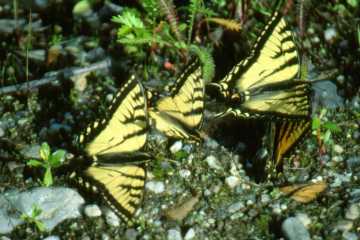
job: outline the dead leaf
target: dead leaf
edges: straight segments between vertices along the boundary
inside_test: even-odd
[[[193,210],[194,206],[198,203],[199,199],[199,194],[195,196],[193,196],[189,199],[186,200],[180,204],[168,210],[166,210],[165,215],[168,219],[176,221],[181,221],[185,218],[186,218],[189,213]]]
[[[282,187],[281,186],[280,191],[294,199],[296,201],[302,203],[308,203],[312,201],[317,198],[318,195],[324,191],[327,187],[327,183],[324,181],[320,181],[320,182],[305,184],[297,184],[289,186]]]

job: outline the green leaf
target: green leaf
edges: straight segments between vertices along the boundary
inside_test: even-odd
[[[347,3],[351,6],[355,8],[357,7],[359,2],[357,1],[359,0],[347,0]]]
[[[331,136],[331,131],[329,130],[327,130],[324,135],[323,138],[324,143],[327,144],[330,142]]]
[[[50,166],[49,168],[47,168],[44,176],[43,183],[46,187],[48,187],[52,185],[53,183],[53,179],[51,171],[51,170]]]
[[[341,130],[337,125],[336,123],[331,122],[327,122],[324,124],[323,125],[324,128],[329,130],[333,132],[340,132]]]
[[[38,160],[32,159],[28,161],[27,160],[27,164],[26,162],[27,166],[37,167],[44,166],[45,166],[43,162],[42,162]]]
[[[178,160],[180,160],[187,157],[189,155],[186,151],[182,150],[179,151],[174,154],[175,155],[175,159]]]
[[[45,142],[43,143],[42,144],[40,150],[40,155],[42,159],[47,161],[50,155],[50,149],[49,145]]]
[[[59,166],[64,162],[65,158],[66,151],[62,150],[58,150],[51,154],[50,160],[49,158],[49,162],[51,166],[51,167],[55,168]]]
[[[46,230],[44,223],[38,220],[35,220],[35,224],[39,231],[41,232],[45,232]]]
[[[312,121],[312,129],[315,130],[319,129],[321,124],[321,122],[320,118],[316,117],[314,117]]]

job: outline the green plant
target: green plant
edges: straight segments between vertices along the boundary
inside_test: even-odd
[[[32,207],[32,210],[30,215],[23,213],[20,218],[24,221],[31,224],[34,223],[37,228],[40,232],[42,232],[46,231],[46,230],[45,226],[43,222],[37,219],[39,215],[43,212],[42,211],[38,206],[34,204]]]
[[[145,14],[133,8],[125,9],[120,15],[112,17],[113,22],[120,24],[117,34],[118,42],[122,44],[127,53],[142,60],[147,56],[147,50],[154,54],[162,50],[162,56],[168,56],[176,57],[178,56],[187,57],[189,52],[193,53],[198,56],[203,66],[203,76],[206,81],[210,81],[214,74],[215,69],[211,52],[211,44],[203,42],[199,35],[199,29],[194,30],[194,26],[200,28],[205,22],[212,22],[229,29],[237,31],[241,28],[239,24],[232,20],[217,18],[212,18],[217,14],[206,6],[203,0],[191,0],[189,5],[183,7],[184,11],[188,16],[184,18],[183,16],[178,16],[174,5],[171,0],[148,0],[141,1]],[[194,32],[198,34],[195,37]]]
[[[326,109],[322,109],[319,115],[314,117],[313,116],[312,125],[312,129],[313,133],[317,138],[318,143],[320,147],[320,149],[324,149],[325,146],[329,146],[333,144],[333,140],[332,135],[341,131],[337,124],[333,122],[327,120],[326,117],[327,110]]]
[[[51,154],[51,150],[48,144],[46,142],[41,144],[40,153],[41,160],[33,159],[29,160],[27,163],[28,166],[35,167],[40,167],[45,169],[45,172],[42,183],[46,186],[51,186],[53,183],[52,169],[56,168],[62,165],[63,161],[64,162],[66,151],[62,150],[58,150]]]

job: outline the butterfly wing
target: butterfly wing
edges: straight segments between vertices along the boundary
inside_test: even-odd
[[[144,93],[143,87],[136,81],[133,75],[130,80],[121,88],[115,97],[108,111],[107,115],[104,119],[96,121],[87,128],[86,133],[80,136],[80,143],[85,144],[86,153],[90,156],[107,155],[138,151],[143,147],[146,141],[147,135],[147,123],[146,100]]]
[[[200,128],[203,120],[204,100],[204,83],[202,77],[202,72],[201,67],[198,61],[195,61],[189,65],[176,81],[174,85],[170,90],[170,96],[163,97],[155,103],[154,107],[149,109],[149,115],[154,123],[155,128],[167,135],[167,136],[177,138],[191,138],[196,130]]]

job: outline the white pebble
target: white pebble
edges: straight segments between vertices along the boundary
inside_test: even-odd
[[[307,227],[311,224],[311,220],[309,216],[307,214],[303,213],[298,213],[294,216],[306,227]]]
[[[327,42],[330,42],[334,40],[337,36],[337,32],[335,28],[331,27],[331,28],[326,29],[324,33],[324,37]]]
[[[195,236],[195,230],[192,228],[190,228],[185,235],[184,240],[190,240],[194,238]]]
[[[206,157],[205,161],[206,161],[210,168],[217,169],[215,170],[220,170],[221,168],[220,164],[216,158],[215,156],[211,155],[207,157]]]
[[[176,229],[170,229],[168,230],[167,239],[170,240],[182,240],[182,237],[180,232]]]
[[[149,181],[151,182],[147,182],[145,186],[146,186],[146,189],[154,193],[159,194],[164,192],[165,190],[165,186],[163,182],[159,181]]]
[[[179,175],[183,178],[188,178],[191,174],[191,172],[187,169],[182,169],[179,171]]]
[[[60,240],[60,237],[55,235],[50,235],[52,236],[49,236],[43,239],[44,240]]]
[[[118,216],[112,211],[107,211],[105,216],[106,223],[111,226],[114,227],[119,227],[120,223],[120,220]]]
[[[358,206],[359,205],[353,204],[351,204],[348,208],[345,213],[345,218],[349,219],[350,220],[355,220],[359,218],[360,214],[360,210]]]
[[[85,206],[84,211],[85,215],[89,217],[97,217],[101,216],[102,213],[101,210],[98,205],[94,204],[89,205]]]
[[[228,186],[228,187],[232,189],[240,184],[240,179],[238,177],[234,176],[230,176],[226,178],[225,181]]]
[[[335,152],[339,154],[343,153],[344,151],[343,147],[337,144],[336,143],[333,147],[334,152]]]
[[[181,141],[176,141],[170,148],[170,152],[174,154],[175,153],[181,150],[183,145]]]
[[[238,211],[243,208],[244,208],[244,204],[242,202],[238,202],[236,203],[235,203],[229,206],[228,211],[230,213],[234,213]]]

